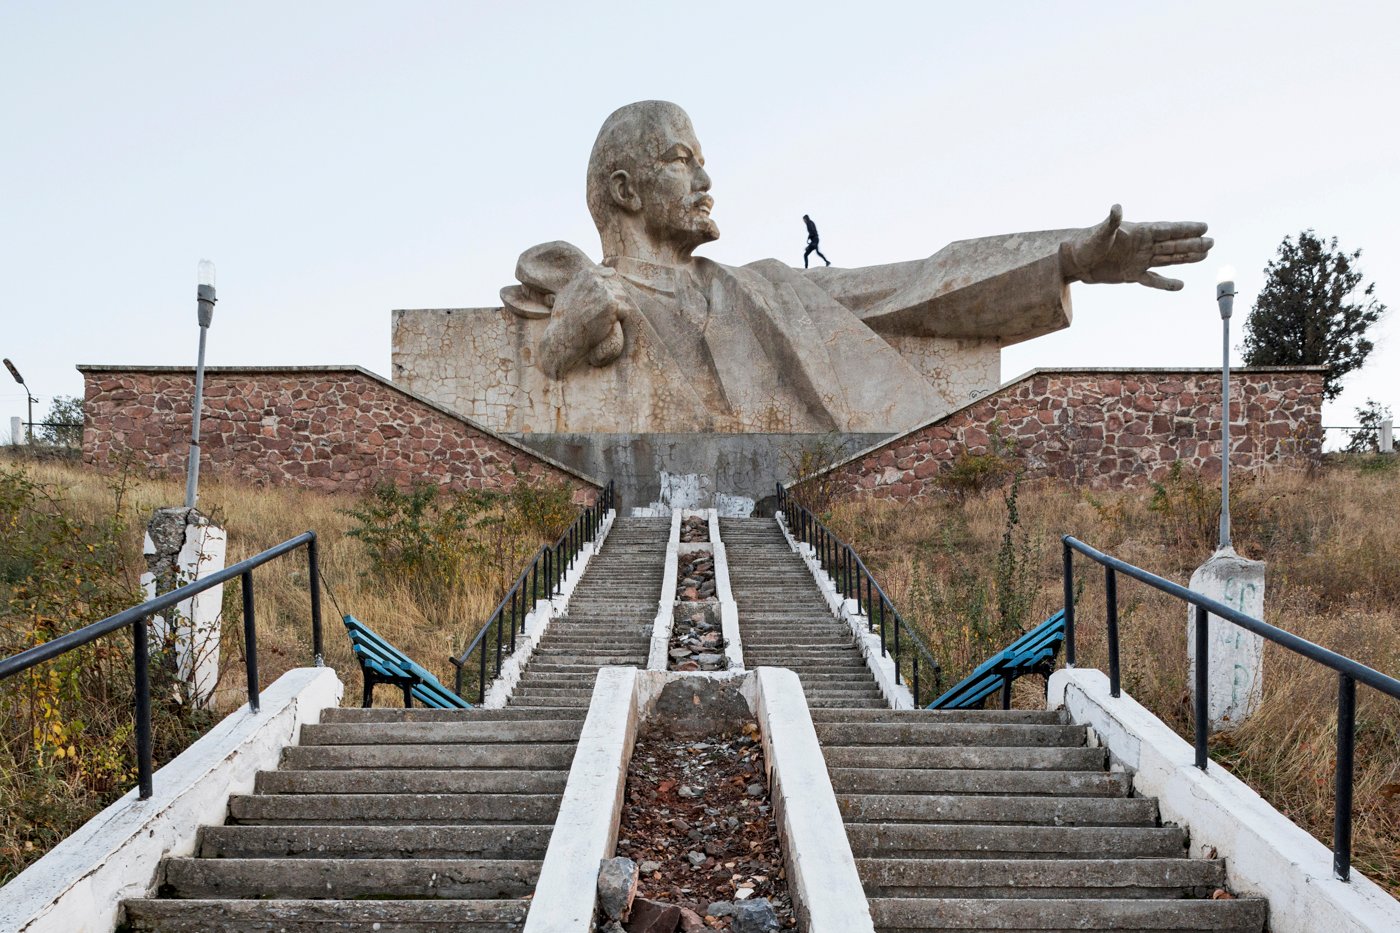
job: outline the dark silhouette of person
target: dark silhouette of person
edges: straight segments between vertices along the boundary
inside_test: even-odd
[[[804,268],[807,268],[810,255],[814,252],[830,267],[831,263],[819,249],[819,235],[815,224],[808,215],[803,214],[803,219],[807,229],[808,235],[807,245],[804,254]]]

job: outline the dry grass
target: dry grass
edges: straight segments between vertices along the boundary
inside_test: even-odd
[[[552,540],[561,528],[526,527],[507,518],[508,506],[498,503],[478,508],[449,586],[424,587],[421,579],[371,573],[365,544],[348,533],[358,524],[346,511],[365,505],[365,498],[288,488],[257,489],[209,480],[201,483],[200,507],[228,530],[230,564],[310,529],[318,532],[323,589],[325,661],[346,681],[346,705],[360,704],[360,679],[340,617],[342,611],[355,615],[451,686],[455,669],[449,662],[475,635],[522,564],[543,540]],[[129,637],[115,635],[0,686],[0,884],[134,784]],[[27,461],[0,454],[0,469],[22,469],[28,479],[46,486],[49,504],[82,527],[100,527],[118,513],[126,529],[115,540],[102,604],[71,600],[36,627],[36,617],[17,602],[0,603],[0,656],[37,643],[126,607],[139,598],[142,533],[153,509],[182,502],[183,481],[119,478],[64,460]],[[313,663],[307,563],[303,549],[254,570],[260,679],[264,688],[289,669]],[[246,702],[241,593],[237,583],[224,586],[221,673],[213,714],[172,712],[168,701],[156,697],[155,748],[158,768],[222,715]],[[552,519],[571,509],[566,492],[547,496],[542,511]],[[57,758],[38,741],[40,725],[60,724],[59,741],[46,738],[46,746],[65,745]],[[402,705],[402,696],[395,688],[379,687],[375,700],[378,705]]]
[[[1400,670],[1400,545],[1396,530],[1400,470],[1392,457],[1389,468],[1377,460],[1336,460],[1316,476],[1282,474],[1242,484],[1232,499],[1235,547],[1247,556],[1267,561],[1266,621],[1393,675]],[[1008,524],[1003,492],[960,503],[927,501],[903,505],[867,501],[840,503],[831,514],[833,530],[855,545],[905,617],[922,632],[944,668],[944,685],[952,684],[1021,629],[998,618],[994,565]],[[1070,534],[1134,564],[1183,583],[1213,549],[1219,496],[1188,476],[1154,490],[1097,495],[1051,486],[1021,489],[1018,503],[1021,522],[1012,539],[1030,567],[1018,585],[1031,606],[1030,624],[1048,616],[1063,604],[1059,535]],[[1262,709],[1236,732],[1212,739],[1212,755],[1330,847],[1336,692],[1336,675],[1271,644],[1266,650]],[[1400,703],[1362,687],[1358,692],[1355,865],[1391,890],[1400,893]],[[1186,608],[1177,601],[1127,580],[1119,580],[1123,688],[1189,740],[1190,720],[1185,649]],[[1080,665],[1106,668],[1102,573],[1080,559],[1077,640]],[[1042,704],[1041,685],[1030,678],[1017,685],[1016,705]]]
[[[356,523],[344,511],[360,505],[361,497],[310,492],[299,488],[254,489],[244,485],[202,480],[199,506],[226,527],[229,542],[227,562],[231,564],[310,529],[318,533],[323,590],[325,664],[338,670],[347,682],[346,705],[359,705],[357,668],[339,619],[342,612],[353,614],[450,685],[454,669],[446,659],[464,648],[492,610],[504,581],[499,574],[475,575],[454,590],[426,603],[415,597],[409,580],[378,580],[368,574],[364,545],[347,534]],[[254,574],[258,627],[258,660],[264,687],[288,670],[312,662],[308,577],[304,553],[299,551],[259,568]],[[62,490],[63,499],[77,515],[94,518],[112,510],[111,477],[78,465],[52,461],[24,465],[31,478]],[[220,708],[227,711],[244,702],[241,604],[238,586],[225,586],[224,648],[221,657]],[[122,509],[132,530],[129,557],[133,574],[144,568],[140,554],[140,531],[154,508],[183,501],[183,480],[132,480]],[[375,702],[388,706],[403,700],[393,689],[380,687]]]

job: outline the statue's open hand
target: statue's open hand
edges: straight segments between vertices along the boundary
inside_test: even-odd
[[[1126,223],[1122,221],[1122,207],[1115,204],[1103,222],[1082,232],[1062,244],[1060,250],[1061,266],[1067,278],[1088,283],[1113,283],[1136,282],[1150,287],[1174,291],[1183,288],[1183,282],[1151,271],[1153,267],[1196,262],[1205,259],[1214,241],[1204,235],[1208,225],[1197,222],[1168,222]]]

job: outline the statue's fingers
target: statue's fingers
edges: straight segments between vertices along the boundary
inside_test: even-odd
[[[1213,239],[1209,237],[1196,237],[1170,240],[1159,240],[1154,243],[1154,253],[1158,254],[1201,253],[1207,253],[1214,245]]]
[[[1184,283],[1179,280],[1166,277],[1151,271],[1147,271],[1137,279],[1138,283],[1150,287],[1170,291],[1182,290]]]
[[[1163,241],[1203,237],[1209,226],[1203,222],[1152,222],[1152,223],[1141,225],[1149,228],[1152,232],[1152,238],[1159,242]]]
[[[1089,236],[1082,249],[1082,256],[1088,265],[1102,260],[1108,254],[1122,221],[1122,206],[1115,203],[1111,208],[1108,217],[1090,232]]]
[[[1154,253],[1150,265],[1155,266],[1160,266],[1176,264],[1185,264],[1199,262],[1207,258],[1207,253],[1203,251],[1193,252],[1165,253]]]

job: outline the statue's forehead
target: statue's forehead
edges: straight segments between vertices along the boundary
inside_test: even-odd
[[[689,118],[683,113],[667,113],[649,121],[643,134],[644,145],[647,152],[653,158],[661,156],[677,144],[683,145],[699,154],[700,144]]]

